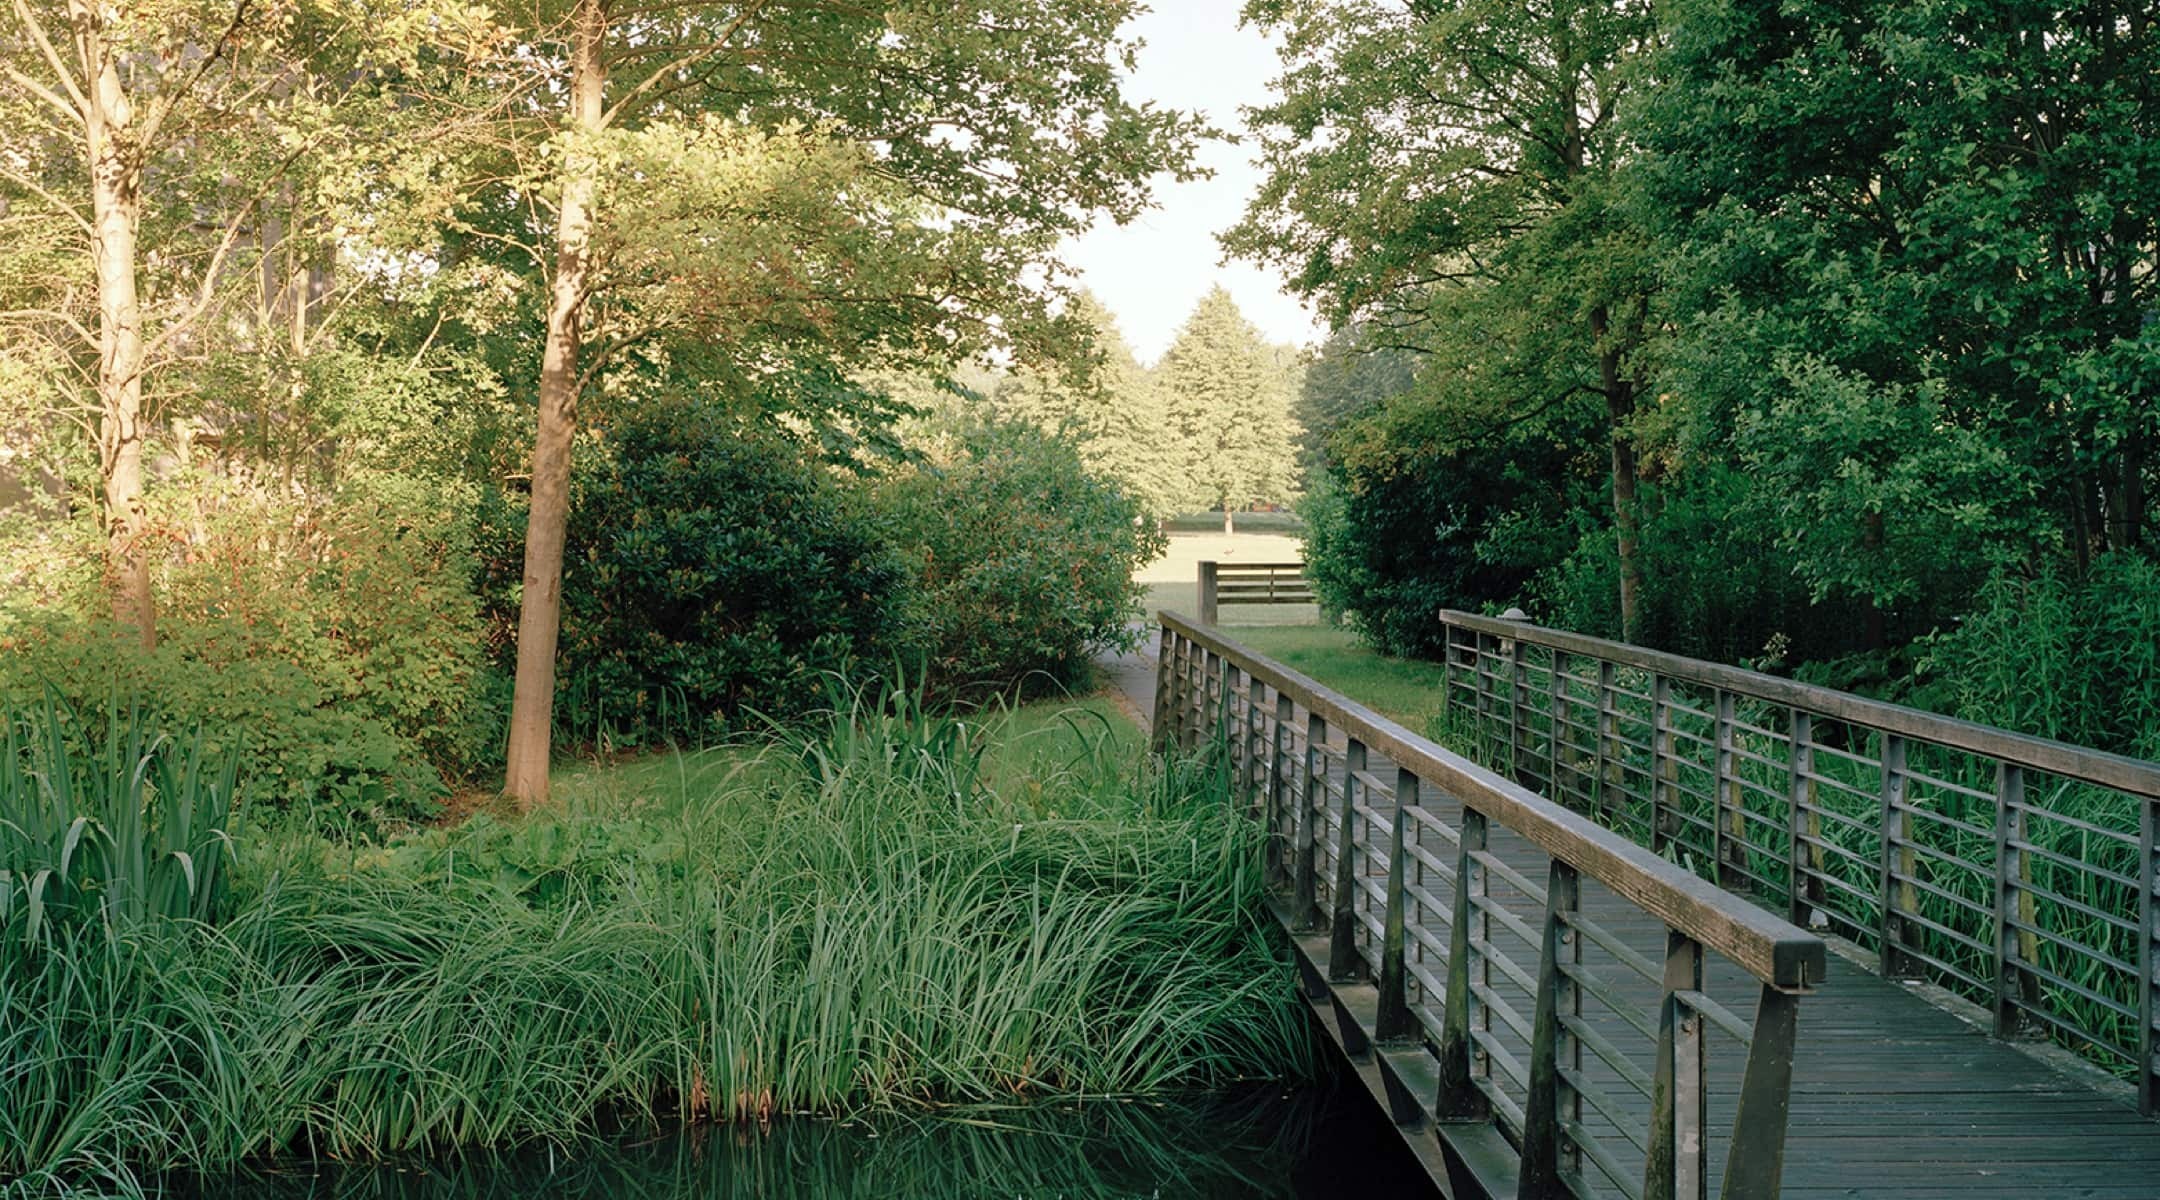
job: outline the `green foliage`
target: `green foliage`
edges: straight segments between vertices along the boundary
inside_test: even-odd
[[[1433,437],[1403,435],[1388,414],[1378,414],[1337,432],[1339,450],[1355,439],[1354,459],[1337,465],[1303,508],[1307,573],[1327,610],[1346,616],[1377,650],[1398,656],[1437,655],[1443,646],[1438,614],[1444,609],[1478,609],[1508,600],[1569,551],[1567,492],[1552,483],[1580,476],[1567,447],[1541,437],[1517,438],[1500,450],[1469,441],[1449,450],[1432,450]]]
[[[1415,378],[1415,356],[1385,345],[1380,331],[1352,325],[1330,335],[1302,377],[1292,411],[1300,426],[1299,450],[1300,466],[1309,487],[1322,475],[1326,465],[1326,438],[1335,428],[1410,390]]]
[[[1134,570],[1161,552],[1163,540],[1144,519],[1139,503],[1118,485],[1088,471],[1071,445],[1031,426],[992,423],[958,434],[921,466],[896,477],[881,492],[897,541],[912,555],[914,643],[936,688],[947,693],[1073,686],[1085,679],[1093,655],[1104,648],[1130,646],[1142,591],[1132,580]]]
[[[208,619],[168,627],[156,651],[144,653],[131,630],[108,623],[49,617],[27,624],[10,637],[0,665],[0,704],[37,703],[50,690],[75,712],[101,712],[115,697],[154,705],[159,726],[175,736],[198,729],[208,756],[238,755],[247,805],[265,821],[279,814],[324,829],[372,835],[433,814],[444,789],[442,775],[429,764],[419,745],[342,698],[301,666],[263,651],[260,631],[236,619]]]
[[[763,433],[709,403],[652,402],[608,428],[585,457],[574,486],[570,529],[575,549],[566,564],[558,720],[566,735],[588,744],[649,744],[673,737],[695,741],[741,724],[751,711],[781,718],[815,707],[823,696],[825,675],[880,664],[899,642],[909,586],[905,563],[862,498],[783,439]]]
[[[2052,566],[2030,577],[1999,568],[1982,590],[1971,613],[1925,644],[1920,697],[1938,708],[1983,723],[2146,758],[2160,759],[2160,563],[2141,555],[2119,552],[2096,557],[2089,572],[2079,578]]]
[[[1229,511],[1292,500],[1296,487],[1295,445],[1300,431],[1289,407],[1297,380],[1238,309],[1227,291],[1218,285],[1201,298],[1156,369],[1163,402],[1156,427],[1179,447],[1181,509],[1216,507]]]
[[[41,706],[0,708],[5,740],[0,740],[0,939],[64,952],[69,931],[95,925],[109,932],[133,932],[152,919],[208,920],[219,914],[226,889],[226,862],[240,763],[237,752],[213,753],[201,733],[179,739],[165,732],[166,724],[139,706],[115,704],[102,709],[103,721],[48,698]]]
[[[0,1109],[0,1172],[56,1182],[179,1166],[214,1167],[304,1147],[341,1158],[589,1136],[603,1120],[730,1119],[1028,1097],[1159,1093],[1305,1069],[1308,1037],[1260,899],[1258,832],[1224,801],[1224,773],[1152,773],[1125,756],[1091,758],[994,792],[977,780],[952,794],[975,744],[917,723],[917,706],[868,695],[839,707],[826,728],[694,786],[585,800],[522,823],[484,817],[361,854],[302,838],[242,847],[233,911],[218,928],[176,924],[119,941],[80,931],[68,945],[34,954],[0,940],[0,1065],[12,1102]]]
[[[196,488],[168,490],[166,525],[190,528],[186,558],[163,567],[159,581],[171,636],[226,656],[270,660],[295,667],[321,694],[319,705],[373,721],[415,746],[434,769],[455,779],[486,768],[498,753],[498,714],[492,705],[479,606],[472,582],[477,568],[470,529],[475,492],[461,485],[407,475],[355,472],[333,495],[309,502],[204,479]],[[208,639],[186,629],[196,625],[217,627]]]

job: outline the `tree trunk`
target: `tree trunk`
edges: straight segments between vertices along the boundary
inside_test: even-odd
[[[1234,513],[1230,503],[1224,502],[1224,532],[1226,536],[1234,535]]]
[[[131,107],[115,61],[102,40],[100,15],[94,7],[77,0],[69,11],[84,55],[88,83],[83,125],[92,185],[92,243],[99,304],[99,356],[97,383],[101,410],[98,437],[106,535],[106,554],[114,620],[137,630],[143,650],[155,648],[155,606],[150,584],[144,492],[142,385],[144,342],[137,282],[137,250],[140,215],[141,157],[130,136]]]
[[[1606,344],[1609,330],[1609,316],[1602,306],[1593,310],[1591,320],[1593,336],[1598,344],[1602,389],[1607,401],[1614,513],[1619,566],[1619,597],[1623,641],[1640,642],[1642,581],[1636,455],[1626,427],[1633,410],[1633,382],[1622,377],[1620,350]]]
[[[575,433],[582,312],[587,298],[589,253],[599,169],[585,140],[600,131],[606,71],[601,52],[607,26],[598,0],[584,0],[577,12],[568,126],[574,138],[564,158],[557,238],[557,261],[547,320],[533,460],[514,687],[504,792],[527,809],[547,800],[553,699],[572,451]]]

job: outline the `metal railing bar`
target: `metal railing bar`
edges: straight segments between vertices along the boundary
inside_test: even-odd
[[[1902,736],[2112,788],[2151,799],[2160,799],[2160,765],[2042,738],[2024,735],[1782,678],[1517,622],[1448,611],[1441,614],[1443,622],[1569,653],[1604,659],[1764,701],[1806,709],[1819,717],[1861,723]]]
[[[1531,1035],[1528,1018],[1516,1011],[1512,1004],[1485,982],[1472,981],[1471,992],[1488,1008],[1500,1014],[1505,1022],[1528,1043]],[[1535,981],[1505,956],[1487,955],[1487,961],[1500,967],[1510,982],[1523,989],[1529,995],[1535,995]],[[1473,940],[1473,945],[1484,944]]]
[[[1563,913],[1561,920],[1594,944],[1605,950],[1644,979],[1654,982],[1662,979],[1663,967],[1628,945],[1615,935],[1577,910]]]
[[[1473,1027],[1471,1033],[1473,1043],[1498,1070],[1499,1075],[1518,1089],[1527,1088],[1528,1070],[1500,1040],[1493,1030]],[[1519,1108],[1515,1113],[1518,1129],[1521,1117]],[[1486,1003],[1484,1007],[1492,1009],[1492,1005]],[[1494,1010],[1505,1013],[1506,1008]],[[1527,1043],[1527,1034],[1522,1035]]]
[[[1562,967],[1562,974],[1614,1015],[1628,1024],[1647,1040],[1655,1040],[1656,1034],[1654,1021],[1636,1009],[1626,998],[1595,973],[1575,964],[1569,964]],[[1567,1015],[1562,1021],[1576,1018]]]
[[[2078,829],[2116,842],[2128,849],[2137,849],[2139,839],[2136,834],[2104,826],[2070,815],[2028,804],[2013,805],[2015,810],[2029,821],[2036,819]]]
[[[2050,931],[2037,928],[2012,915],[2007,915],[2004,922],[2010,928],[2032,934],[2042,944],[2054,947],[2092,961],[2133,978],[2139,973],[2136,966],[2104,950],[2064,937],[2060,931]]]
[[[1473,852],[1472,858],[1495,876],[1519,891],[1534,904],[1542,906],[1546,901],[1545,887],[1534,882],[1489,850]]]
[[[1744,1047],[1752,1043],[1751,1025],[1707,994],[1697,989],[1681,989],[1672,993],[1674,1000],[1705,1018]]]
[[[1627,1200],[1642,1200],[1643,1194],[1638,1170],[1634,1176],[1597,1143],[1582,1132],[1578,1123],[1570,1121],[1562,1124],[1563,1131],[1611,1184],[1620,1190]]]
[[[1482,914],[1490,918],[1527,945],[1534,949],[1541,943],[1541,935],[1518,916],[1509,910],[1500,899],[1485,895],[1472,896],[1472,903]]]

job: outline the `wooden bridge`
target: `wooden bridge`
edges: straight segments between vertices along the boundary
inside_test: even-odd
[[[1270,894],[1298,952],[1306,999],[1451,1197],[1956,1197],[2160,1197],[2154,1034],[2154,846],[2160,767],[1770,677],[1509,621],[1450,613],[1442,746],[1186,618],[1164,613],[1153,716],[1157,744],[1223,751],[1238,795],[1269,831]]]

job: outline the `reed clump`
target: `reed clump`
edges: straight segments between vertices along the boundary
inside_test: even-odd
[[[1144,765],[1075,724],[1059,735],[1074,749],[1021,772],[987,766],[984,726],[924,712],[903,694],[849,696],[818,728],[733,752],[725,769],[683,773],[687,786],[588,796],[541,817],[476,820],[363,851],[300,834],[234,834],[230,891],[212,910],[131,921],[0,921],[0,1178],[25,1189],[301,1155],[362,1159],[426,1149],[574,1140],[605,1127],[1026,1098],[1158,1094],[1303,1073],[1311,1052],[1280,952],[1259,912],[1258,832],[1230,810],[1224,774],[1203,764]]]

